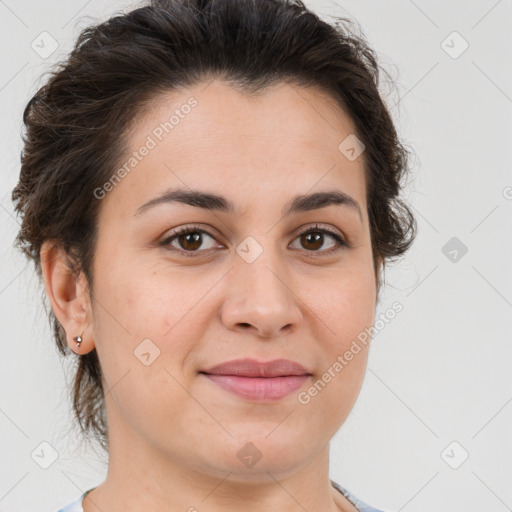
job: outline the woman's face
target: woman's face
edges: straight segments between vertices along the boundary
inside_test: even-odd
[[[373,324],[376,301],[376,289],[367,212],[363,158],[350,150],[352,138],[339,145],[355,131],[352,122],[330,98],[317,91],[281,84],[257,96],[239,94],[219,80],[161,97],[139,117],[128,137],[130,152],[119,166],[128,163],[101,199],[98,239],[94,265],[94,298],[91,323],[84,336],[94,340],[104,375],[111,455],[137,461],[137,467],[168,462],[222,478],[231,470],[235,478],[258,479],[257,474],[285,475],[325,455],[326,446],[346,418],[359,393],[367,361],[367,346],[361,343],[350,359],[345,356],[360,333]],[[298,388],[282,396],[242,395],[228,389],[202,373],[218,364],[244,357],[263,362],[284,358],[299,363],[311,374],[303,378],[281,377],[279,386],[297,382]],[[199,192],[224,198],[211,202],[151,201],[177,189],[186,193]],[[296,198],[321,193],[347,194],[355,203],[306,200]],[[190,227],[191,234],[173,237],[177,228]],[[220,207],[224,202],[232,204],[233,211]],[[337,235],[349,245],[339,245]],[[336,236],[318,231],[328,229]]]

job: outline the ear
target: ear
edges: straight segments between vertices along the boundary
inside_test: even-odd
[[[46,293],[50,301],[54,313],[66,333],[68,346],[75,352],[83,355],[94,349],[95,345],[92,336],[92,320],[92,311],[85,276],[81,273],[78,279],[74,278],[68,265],[65,251],[57,246],[51,241],[45,241],[40,249],[41,265]],[[82,342],[78,349],[73,338],[82,334]]]

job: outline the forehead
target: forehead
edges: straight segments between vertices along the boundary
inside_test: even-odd
[[[363,157],[350,161],[339,149],[340,143],[355,132],[353,122],[334,99],[322,91],[282,83],[260,91],[256,94],[238,92],[225,83],[216,80],[208,84],[202,83],[190,88],[167,92],[153,99],[140,113],[125,138],[129,149],[120,166],[126,163],[124,177],[109,194],[120,207],[125,203],[132,212],[147,199],[172,187],[201,189],[229,195],[234,202],[240,205],[256,201],[259,196],[269,198],[281,196],[284,202],[291,196],[328,188],[340,189],[352,196],[357,196],[362,208],[366,209]]]
[[[333,97],[318,88],[304,88],[294,84],[280,83],[260,90],[254,93],[236,90],[226,82],[215,80],[209,83],[201,83],[189,88],[170,91],[154,97],[140,113],[130,135],[130,142],[135,143],[137,137],[154,130],[156,138],[164,137],[172,132],[177,143],[197,143],[197,138],[226,137],[238,138],[249,137],[262,139],[279,137],[282,141],[288,137],[292,143],[294,139],[300,139],[304,142],[321,146],[336,147],[340,136],[355,133],[355,127],[349,115]],[[165,126],[158,130],[160,121]]]

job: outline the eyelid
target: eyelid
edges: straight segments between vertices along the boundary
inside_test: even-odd
[[[319,231],[327,232],[330,234],[337,236],[341,238],[345,241],[345,237],[339,232],[335,230],[327,225],[324,225],[320,223],[316,223],[313,225],[306,225],[306,227],[298,232],[296,236],[299,236],[305,233],[318,230]]]
[[[194,232],[198,232],[207,235],[221,245],[225,245],[217,240],[218,235],[211,234],[209,230],[203,228],[203,226],[199,224],[193,224],[189,225],[184,225],[174,229],[167,233],[157,244],[173,252],[192,257],[196,254],[199,254],[203,252],[208,252],[208,250],[196,251],[187,251],[183,249],[179,249],[170,245],[172,240],[179,236]]]
[[[342,234],[333,228],[327,225],[323,225],[320,223],[315,223],[313,226],[309,225],[298,233],[297,232],[296,238],[304,234],[311,232],[319,232],[330,235],[337,243],[337,247],[333,249],[321,251],[304,251],[308,254],[314,257],[316,254],[321,255],[329,255],[336,254],[342,250],[351,248],[352,246],[348,241],[346,236]]]
[[[302,235],[311,232],[320,232],[330,236],[337,242],[337,247],[333,249],[318,251],[312,251],[304,250],[309,256],[320,257],[323,255],[331,255],[343,250],[351,247],[345,236],[332,228],[316,222],[314,225],[307,225],[296,234],[292,242]],[[217,235],[210,233],[208,229],[203,229],[202,225],[198,224],[186,225],[176,228],[166,235],[158,244],[167,248],[171,251],[179,253],[188,257],[192,257],[203,252],[207,252],[211,249],[192,251],[187,251],[183,249],[179,249],[170,245],[172,240],[181,235],[193,232],[199,232],[207,235],[221,245],[225,245],[217,241]]]

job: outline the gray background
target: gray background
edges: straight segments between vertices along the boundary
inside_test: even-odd
[[[376,315],[398,300],[405,308],[374,339],[364,386],[354,409],[332,443],[331,477],[369,504],[392,511],[506,511],[512,508],[512,381],[510,368],[512,357],[512,249],[512,181],[511,162],[512,88],[511,1],[413,1],[351,0],[334,2],[315,0],[306,3],[324,17],[347,16],[355,18],[397,85],[395,90],[382,83],[382,91],[404,140],[415,151],[414,178],[404,195],[418,217],[419,235],[409,254],[386,272],[387,286]],[[0,83],[0,98],[2,110],[0,216],[1,229],[0,304],[2,347],[0,401],[0,511],[54,511],[104,479],[107,467],[101,454],[82,448],[80,436],[71,425],[67,387],[72,368],[60,360],[51,340],[34,271],[11,246],[18,227],[9,196],[19,173],[22,109],[40,85],[42,73],[68,53],[81,29],[133,4],[121,1],[77,0],[43,2],[0,0],[2,60]],[[40,467],[30,456],[45,441],[58,451],[58,458],[47,470]],[[45,59],[30,47],[46,30],[60,46]]]

